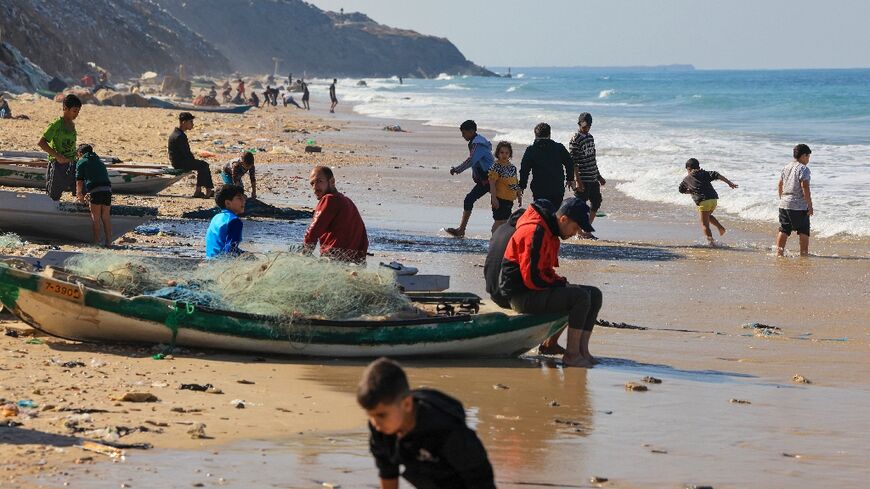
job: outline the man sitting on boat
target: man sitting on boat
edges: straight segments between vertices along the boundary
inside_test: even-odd
[[[546,199],[537,200],[517,219],[515,214],[507,224],[499,228],[492,238],[485,268],[487,287],[496,302],[503,307],[508,306],[519,313],[538,314],[568,314],[568,330],[567,349],[562,349],[557,343],[561,330],[538,348],[541,353],[562,353],[564,366],[591,367],[596,361],[589,352],[588,345],[602,302],[602,292],[594,286],[568,284],[567,279],[556,274],[560,241],[573,237],[582,229],[588,232],[594,231],[589,224],[589,207],[581,200],[573,197],[564,200],[558,210]],[[501,261],[501,267],[493,269],[493,262]]]
[[[314,211],[313,219],[304,236],[304,248],[309,254],[320,241],[320,256],[357,263],[365,263],[368,247],[367,231],[360,214],[352,200],[337,191],[333,172],[328,166],[315,166],[310,175],[309,182],[318,201]]]
[[[197,173],[197,180],[194,198],[210,198],[214,196],[213,185],[208,163],[202,160],[197,160],[191,151],[186,133],[194,127],[194,116],[188,112],[180,112],[179,117],[179,124],[170,136],[168,142],[168,151],[171,164],[173,168],[190,171],[194,169]]]
[[[212,218],[206,234],[206,259],[212,259],[229,255],[237,255],[244,252],[238,248],[242,240],[242,233],[243,223],[238,216],[244,212],[246,199],[243,188],[235,185],[225,185],[220,188],[215,198],[216,203],[222,210]]]

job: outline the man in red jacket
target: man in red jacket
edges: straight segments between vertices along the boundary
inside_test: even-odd
[[[357,263],[365,263],[368,246],[367,233],[362,219],[354,203],[347,197],[337,191],[332,170],[325,166],[315,166],[311,172],[309,181],[314,194],[319,200],[314,212],[313,219],[304,236],[304,250],[311,252],[319,241],[321,256]]]
[[[564,366],[591,367],[596,361],[589,351],[589,340],[602,304],[602,293],[598,288],[584,285],[568,284],[567,279],[556,274],[560,241],[571,238],[582,229],[588,232],[594,231],[589,223],[589,207],[581,200],[573,197],[564,200],[558,210],[547,200],[536,200],[516,222],[516,230],[510,238],[504,252],[499,278],[498,293],[509,300],[511,308],[519,313],[544,314],[559,313],[568,314],[568,330],[567,347],[563,354]],[[546,341],[543,347],[555,348],[561,331]],[[498,248],[491,242],[491,249]]]

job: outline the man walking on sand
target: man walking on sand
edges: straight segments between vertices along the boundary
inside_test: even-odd
[[[565,187],[575,190],[574,172],[573,163],[567,149],[561,144],[551,139],[551,126],[546,123],[540,123],[534,128],[535,138],[533,144],[527,147],[521,161],[519,187],[523,192],[529,183],[529,175],[532,174],[531,188],[534,200],[547,199],[557,208],[563,200]]]
[[[338,100],[336,94],[336,87],[337,79],[333,79],[333,83],[329,86],[329,94],[331,102],[330,113],[334,113],[334,110],[338,103]]]
[[[576,184],[575,196],[587,202],[590,208],[590,224],[594,221],[597,213],[601,206],[602,200],[601,187],[605,185],[606,181],[600,174],[597,164],[595,143],[590,131],[592,123],[592,115],[584,111],[578,118],[578,124],[579,128],[569,143],[569,149],[574,165]],[[591,233],[581,232],[580,236],[591,239],[597,239]]]

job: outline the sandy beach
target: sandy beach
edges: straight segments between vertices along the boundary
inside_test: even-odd
[[[404,360],[412,383],[441,389],[462,400],[491,457],[500,487],[729,488],[756,487],[861,487],[867,484],[870,429],[863,414],[870,402],[870,241],[860,237],[812,238],[810,259],[774,257],[771,248],[777,223],[746,222],[725,214],[719,217],[729,229],[719,248],[703,247],[694,207],[644,203],[622,195],[610,181],[604,190],[603,217],[594,221],[600,241],[570,240],[563,243],[559,271],[572,282],[596,285],[605,293],[601,318],[645,329],[596,328],[590,349],[604,361],[593,369],[564,369],[548,357],[499,360]],[[181,349],[165,360],[152,360],[153,347],[94,345],[41,336],[6,313],[2,323],[12,335],[0,336],[3,402],[34,401],[0,426],[0,487],[323,487],[324,482],[345,487],[377,487],[376,473],[366,451],[365,417],[352,396],[364,361],[309,360]],[[198,114],[190,139],[193,150],[214,151],[213,169],[239,152],[229,145],[266,149],[257,153],[259,198],[274,205],[302,208],[316,204],[306,182],[312,164],[333,166],[339,189],[354,200],[365,219],[372,244],[369,266],[393,260],[451,277],[451,289],[485,295],[482,272],[492,217],[484,199],[477,203],[466,240],[449,239],[440,229],[458,224],[462,198],[472,184],[469,174],[449,176],[448,169],[468,153],[457,129],[357,116],[343,103],[334,116],[317,106],[310,112],[282,108],[254,109],[243,115]],[[133,161],[165,162],[166,141],[178,114],[169,110],[85,106],[77,122],[79,141],[94,143],[96,151]],[[155,197],[117,197],[117,202],[158,207],[160,236],[129,235],[117,252],[194,256],[202,247],[206,223],[178,219],[184,211],[213,207],[209,201],[188,198],[195,182],[191,176]],[[46,125],[60,114],[59,104],[41,100],[11,102],[14,112],[31,116],[31,121],[2,121],[1,150],[32,150]],[[289,223],[258,219],[246,224],[246,238],[255,251],[282,250],[299,240],[306,222]],[[75,447],[83,439],[99,440],[115,432],[122,443],[149,443],[153,449],[126,449],[123,461]],[[89,247],[34,240],[26,246],[3,253],[35,256],[53,248],[79,252]],[[623,386],[649,375],[663,380],[645,392],[628,392]],[[130,392],[148,392],[159,401],[135,403],[112,400]],[[221,394],[178,389],[184,383],[212,384]],[[778,327],[774,334],[744,327],[752,322]],[[193,423],[204,423],[206,438],[191,439]],[[323,146],[323,153],[304,153],[308,138]],[[410,132],[387,132],[382,127],[397,123]],[[517,164],[523,148],[513,147]],[[232,404],[244,399],[244,410]]]

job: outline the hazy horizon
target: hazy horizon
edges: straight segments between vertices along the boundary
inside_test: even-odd
[[[585,2],[554,0],[530,8],[528,2],[513,0],[468,3],[456,0],[407,4],[398,0],[311,0],[317,7],[328,10],[364,13],[380,23],[449,39],[470,60],[482,66],[503,67],[642,67],[681,64],[690,64],[701,70],[786,69],[851,69],[870,68],[870,33],[865,24],[870,15],[870,3],[857,0],[834,0],[822,6],[808,0],[772,0],[766,1],[736,0],[726,3],[684,0]]]

